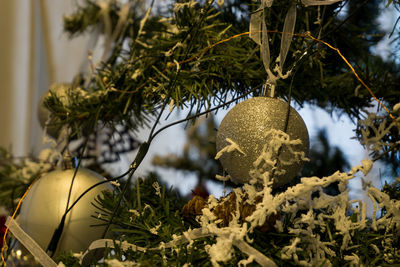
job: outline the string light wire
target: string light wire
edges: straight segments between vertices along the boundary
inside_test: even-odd
[[[41,176],[41,175],[35,179],[28,187],[19,201],[15,210],[10,220],[8,225],[10,225],[13,220],[14,220],[18,210],[19,210],[21,204],[33,185],[38,181]],[[6,267],[6,262],[4,256],[4,251],[8,246],[7,247],[6,237],[9,230],[9,228],[7,225],[3,238],[3,246],[1,250],[1,258],[4,265],[4,267]]]
[[[366,88],[369,93],[378,104],[387,112],[391,119],[397,122],[397,120],[383,102],[378,99],[370,88],[360,77],[354,68],[346,58],[340,51],[339,49],[324,41],[320,39],[313,37],[310,32],[302,33],[287,33],[275,30],[267,30],[268,33],[285,34],[291,34],[298,37],[308,38],[312,40],[323,44],[337,53],[350,69],[359,82]],[[166,68],[162,71],[164,72],[168,69],[176,66],[182,64],[190,62],[194,60],[216,46],[224,43],[236,38],[246,36],[250,34],[250,32],[244,32],[229,37],[225,39],[219,41],[201,50],[198,54],[177,63],[173,62],[168,63]],[[135,90],[129,91],[119,90],[115,88],[109,88],[113,91],[124,93],[136,93],[147,84],[147,80],[139,86],[134,89]],[[162,75],[159,74],[152,78],[148,80],[153,80]]]
[[[316,38],[312,36],[310,32],[306,32],[305,36],[311,39],[321,43],[325,45],[331,49],[337,52],[338,54],[348,66],[351,70],[355,76],[360,82],[367,90],[374,99],[374,100],[378,102],[381,107],[385,110],[392,119],[396,121],[396,119],[390,111],[375,95],[366,83],[361,79],[357,73],[354,68],[343,55],[338,48],[336,48],[324,41]]]
[[[319,39],[312,36],[310,32],[306,32],[305,34],[298,33],[294,33],[291,35],[306,38],[308,38],[312,40],[323,44],[337,53],[350,69],[359,82],[366,88],[369,93],[378,104],[387,112],[391,119],[392,119],[398,123],[398,118],[395,118],[388,108],[384,104],[384,103],[377,98],[373,92],[369,87],[360,77],[354,68],[340,51],[339,49],[324,41]],[[196,55],[177,63],[169,63],[166,68],[163,72],[172,67],[174,67],[178,64],[184,64],[192,61],[216,46],[222,44],[231,40],[237,38],[249,35],[251,32],[244,32],[229,37],[223,40],[221,40],[207,47],[202,50]],[[19,208],[23,200],[24,199],[34,183],[40,178],[38,177],[33,181],[19,201],[17,206],[11,218],[12,221],[16,215]],[[7,246],[6,241],[6,236],[9,229],[7,225],[3,239],[4,244],[1,251],[1,258],[4,264],[4,267],[6,267],[5,259],[3,255],[4,251]],[[145,86],[147,82],[145,82],[138,87],[131,91],[126,91],[120,90],[113,88],[110,90],[122,93],[135,93]],[[269,30],[266,32],[271,33],[284,34],[284,32],[273,30]],[[159,77],[162,74],[158,74],[155,78]]]

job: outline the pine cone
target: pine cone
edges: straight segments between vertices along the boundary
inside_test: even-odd
[[[219,200],[219,204],[212,210],[218,219],[222,219],[221,226],[225,227],[228,226],[233,217],[232,215],[237,210],[236,203],[236,194],[232,191],[228,196],[224,197]],[[197,216],[202,214],[202,209],[207,206],[207,200],[199,196],[195,196],[182,209],[183,216],[186,218]],[[239,205],[240,218],[239,219],[240,223],[245,223],[247,217],[251,215],[256,209],[256,204],[260,202],[263,199],[260,197],[256,198],[255,204],[248,204],[246,201],[248,197],[244,197]],[[281,218],[279,213],[278,213],[269,216],[264,224],[257,228],[263,232],[268,232],[273,230],[276,221]]]

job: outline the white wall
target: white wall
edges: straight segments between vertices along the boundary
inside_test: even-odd
[[[0,0],[0,32],[1,36],[0,49],[0,78],[1,82],[0,89],[0,145],[8,148],[12,147],[13,153],[17,155],[25,155],[31,152],[38,152],[42,144],[42,132],[37,119],[37,105],[41,95],[47,90],[50,83],[55,82],[70,82],[81,67],[83,62],[87,61],[87,49],[88,37],[70,40],[62,31],[62,21],[63,15],[72,12],[74,1],[56,0],[34,0],[30,1],[24,0]]]

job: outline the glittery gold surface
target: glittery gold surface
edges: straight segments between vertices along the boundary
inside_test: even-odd
[[[244,151],[246,156],[236,151],[229,153],[224,153],[220,160],[223,167],[231,177],[232,181],[236,183],[244,183],[250,180],[249,172],[253,165],[253,163],[260,154],[266,141],[265,134],[267,130],[274,129],[284,131],[286,116],[288,108],[287,103],[279,99],[263,97],[256,97],[244,101],[238,104],[231,110],[230,110],[221,123],[216,137],[217,152],[229,144],[225,138],[230,138]],[[298,113],[292,108],[290,108],[290,116],[286,133],[289,134],[291,140],[296,139],[300,139],[303,143],[297,147],[300,151],[304,151],[307,155],[309,147],[309,137],[307,129],[304,122]],[[285,168],[286,174],[279,176],[275,175],[275,181],[274,186],[279,186],[291,181],[294,177],[301,169],[303,163],[294,163]],[[283,149],[280,154],[280,159],[287,159],[292,156],[289,152]]]

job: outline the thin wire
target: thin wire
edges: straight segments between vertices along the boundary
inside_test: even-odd
[[[343,55],[338,48],[334,47],[328,43],[312,36],[310,32],[303,34],[295,33],[291,35],[295,36],[309,38],[325,45],[336,52],[348,66],[352,72],[359,81],[367,90],[373,98],[388,114],[396,123],[398,123],[397,119],[393,115],[387,107],[379,100],[368,86],[359,76],[353,67]],[[205,53],[209,50],[218,45],[229,41],[235,38],[241,37],[249,34],[249,32],[245,32],[238,34],[234,35],[228,38],[217,42],[212,45],[205,48],[197,55],[193,56],[178,63],[178,64],[182,64],[187,63],[197,58],[201,55]],[[80,196],[71,206],[66,213],[68,213],[77,202],[88,192],[95,187],[101,184],[119,179],[131,172],[131,176],[137,167],[138,166],[131,166],[129,170],[125,173],[119,177],[98,183],[89,188],[84,192]],[[177,124],[207,113],[221,107],[219,106],[217,107],[203,112],[172,123],[160,129],[151,136],[150,135],[149,141],[150,141],[163,130]],[[25,197],[31,187],[36,180],[28,187],[28,188],[19,202],[15,211],[12,218],[14,218],[19,207],[22,201]],[[113,91],[124,93],[133,93],[137,92],[140,88],[144,87],[146,83],[145,83],[131,91],[125,91],[113,89]],[[5,266],[5,261],[3,256],[3,252],[6,246],[6,242],[1,251],[1,257]],[[284,33],[279,31],[273,30],[268,30],[269,33],[275,33],[282,34]],[[167,66],[165,70],[172,67],[176,65],[176,63],[172,63]],[[7,226],[3,241],[5,242],[6,236],[8,230]],[[229,103],[234,102],[229,100],[225,105]],[[147,142],[147,147],[149,144]]]
[[[243,33],[237,34],[226,39],[217,42],[205,48],[198,53],[198,54],[186,59],[181,61],[177,63],[173,62],[169,62],[166,67],[162,72],[163,74],[167,70],[171,68],[175,68],[178,65],[184,64],[192,61],[199,57],[203,54],[207,52],[209,50],[218,45],[229,41],[235,38],[241,37],[249,34],[249,32],[245,32]],[[134,89],[135,90],[129,91],[119,90],[115,88],[110,88],[110,90],[121,93],[131,94],[136,93],[148,83],[148,82],[161,76],[161,74],[158,74],[153,77]]]
[[[136,156],[134,161],[131,165],[132,169],[125,185],[116,205],[104,231],[102,237],[103,235],[103,239],[107,233],[120,206],[122,199],[126,192],[131,182],[133,175],[140,164],[146,155],[149,149],[150,143],[153,138],[153,134],[166,106],[171,94],[170,90],[168,90],[168,96],[167,96],[159,114],[153,126],[146,142],[142,143]],[[180,68],[176,73],[173,81],[169,84],[168,89],[174,88],[180,73]],[[185,55],[187,57],[193,43],[194,37],[189,42]],[[201,25],[207,13],[206,10],[200,20],[199,24]],[[207,9],[208,10],[211,6],[213,0],[209,2],[210,4]],[[196,36],[197,32],[192,35]],[[186,35],[185,39],[190,35]],[[139,189],[139,185],[137,185],[138,191]],[[194,29],[194,24],[193,26],[191,29]],[[162,75],[162,71],[161,73],[158,75]]]
[[[310,32],[304,34],[298,33],[286,33],[291,35],[301,37],[308,38],[325,45],[329,48],[335,51],[342,59],[350,69],[354,75],[359,81],[367,90],[374,100],[387,112],[391,119],[397,121],[397,120],[390,111],[383,103],[383,102],[378,99],[369,87],[359,76],[352,65],[349,62],[343,55],[338,48],[334,47],[328,43],[312,36]],[[187,59],[181,61],[177,63],[172,62],[171,61],[163,71],[164,73],[168,69],[174,67],[178,64],[182,64],[187,63],[194,60],[200,56],[216,46],[229,41],[236,38],[241,37],[248,35],[251,32],[244,32],[232,36],[225,39],[217,42],[207,47],[200,51],[198,55],[193,56]],[[126,91],[120,90],[113,88],[111,90],[122,93],[136,93],[140,89],[144,87],[150,79],[138,87],[131,91]],[[267,30],[268,34],[269,33],[285,34],[283,32],[275,30]],[[159,74],[152,78],[157,78],[162,74]]]
[[[126,172],[119,176],[114,178],[105,180],[97,183],[93,185],[84,191],[73,203],[68,209],[65,214],[65,215],[71,211],[72,209],[84,195],[90,191],[94,188],[102,184],[107,183],[121,179],[125,176],[129,174],[133,169],[133,168],[131,165],[130,168]]]
[[[384,156],[385,156],[399,147],[400,147],[400,143],[395,143],[394,145],[389,148],[389,149],[382,153],[378,155],[374,158],[371,160],[374,162],[380,159]]]
[[[338,53],[338,54],[348,66],[351,70],[355,76],[360,82],[368,91],[375,101],[377,101],[381,107],[385,110],[392,119],[396,121],[396,119],[387,107],[379,100],[368,86],[359,76],[353,67],[348,61],[342,54],[339,49],[334,47],[328,43],[312,36],[310,32],[306,32],[305,36],[310,38],[311,39],[321,43],[325,45]]]
[[[150,132],[148,140],[150,139],[150,138],[153,134],[155,130],[157,125],[159,122],[164,111],[167,104],[167,102],[169,99],[169,97],[167,97],[166,100],[161,108],[160,112],[157,118],[156,117],[156,121],[153,126]]]
[[[130,174],[131,176],[138,167],[140,165],[135,163],[138,162],[138,157],[139,156],[142,157],[140,149],[137,155],[138,155],[136,159],[134,161],[130,166],[130,168],[123,174],[117,177],[99,182],[93,185],[84,191],[73,203],[68,209],[64,215],[65,216],[67,215],[78,202],[82,197],[94,188],[102,184],[107,183],[114,181],[116,181],[124,177],[129,174]],[[234,102],[241,98],[242,98],[259,88],[261,86],[256,87],[250,91],[232,100],[213,108],[186,118],[175,122],[165,126],[160,129],[151,136],[146,144],[149,144],[154,137],[167,128],[168,128],[179,123],[190,120],[194,118],[205,114],[213,111],[224,106]]]
[[[10,220],[8,225],[12,224],[11,223],[14,219],[16,215],[18,210],[19,210],[20,206],[31,188],[41,176],[40,174],[28,187],[27,189],[19,201],[15,210]],[[4,267],[6,267],[6,263],[3,253],[4,255],[4,251],[7,247],[7,242],[6,237],[8,233],[9,229],[9,226],[7,226],[3,237],[3,246],[1,250],[1,258],[4,265]]]
[[[203,112],[192,115],[180,120],[176,121],[165,126],[161,128],[156,132],[151,137],[148,142],[151,142],[154,138],[157,135],[164,130],[170,127],[175,125],[198,117],[209,113],[221,108],[224,106],[228,105],[246,96],[252,92],[253,92],[261,87],[262,85],[258,86],[257,86],[248,92],[239,96],[239,97],[233,99],[225,103],[215,107],[207,110]]]
[[[150,141],[143,143],[140,147],[135,159],[131,165],[128,171],[119,178],[121,178],[127,174],[129,174],[128,180],[124,187],[115,209],[114,210],[110,220],[108,223],[106,228],[103,234],[103,238],[105,236],[120,205],[122,198],[126,191],[130,183],[134,173],[143,159],[148,152]],[[70,208],[67,208],[62,218],[61,222],[59,226],[60,227],[65,219],[67,214],[78,201],[88,192],[95,187],[99,185],[109,181],[104,181],[94,185],[84,192],[80,196],[72,205]],[[158,123],[165,108],[167,103],[168,97],[165,102],[161,110],[161,111],[156,120],[153,127],[150,132],[148,140],[152,139],[153,133]],[[174,80],[170,86],[173,87],[176,82],[179,72],[176,75]],[[57,230],[56,230],[51,241],[50,240],[49,248],[56,234]]]
[[[86,147],[88,143],[89,138],[86,138],[85,142],[82,149],[82,152],[80,153],[78,162],[75,167],[69,190],[66,207],[65,211],[67,211],[71,198],[73,186],[79,169],[83,156],[83,155],[85,152]],[[70,156],[71,155],[67,155],[67,159],[65,160],[73,160],[73,158],[69,158]]]
[[[129,176],[126,182],[118,200],[117,204],[114,209],[107,224],[103,233],[102,238],[103,238],[107,235],[108,230],[112,223],[120,207],[122,200],[122,199],[126,192],[131,182],[133,175],[144,157],[146,155],[149,148],[150,141],[149,141],[155,130],[155,129],[159,122],[167,104],[169,97],[165,99],[165,101],[155,122],[152,128],[148,138],[148,141],[144,143],[141,145],[134,161],[130,166],[129,172]],[[141,161],[138,164],[137,161]]]
[[[47,252],[48,252],[52,253],[50,254],[51,258],[53,256],[55,252],[63,230],[66,217],[66,215],[71,198],[73,186],[79,170],[83,155],[87,146],[89,138],[86,138],[86,139],[83,146],[82,152],[80,153],[78,162],[76,166],[75,167],[72,179],[70,185],[68,194],[67,201],[64,214],[58,226],[54,232],[51,238],[47,247]],[[67,160],[72,160],[68,154],[67,156]],[[57,233],[61,234],[58,237]],[[67,146],[64,148],[67,149]],[[67,152],[69,155],[68,151]]]
[[[390,111],[375,95],[365,82],[359,76],[354,68],[349,62],[343,55],[338,48],[335,47],[324,41],[319,39],[312,36],[310,32],[304,33],[294,33],[291,35],[295,36],[309,38],[317,42],[321,43],[325,45],[336,52],[342,59],[350,69],[359,82],[366,88],[369,93],[374,99],[389,115],[393,120],[397,120]],[[194,60],[200,56],[216,46],[227,42],[231,40],[236,38],[245,36],[250,34],[250,32],[244,32],[231,36],[223,40],[217,42],[205,48],[199,52],[199,54],[178,62],[179,66],[181,64],[187,63]],[[146,82],[137,87],[132,91],[125,91],[112,88],[113,91],[127,94],[131,94],[135,93],[145,86],[148,83]],[[178,63],[170,62],[164,70],[163,72],[170,68],[175,67]],[[284,32],[273,30],[267,30],[267,32],[272,33],[284,34]],[[161,75],[159,74],[154,77],[155,79]]]

